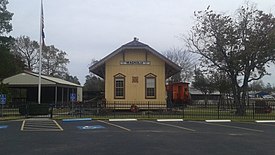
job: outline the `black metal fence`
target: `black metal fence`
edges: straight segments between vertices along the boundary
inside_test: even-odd
[[[50,104],[42,104],[40,105],[36,103],[17,103],[15,104],[10,104],[0,105],[0,120],[13,119],[17,119],[29,117],[51,117],[52,109]]]
[[[188,120],[223,119],[252,120],[260,119],[267,120],[275,119],[275,100],[249,100],[245,107],[245,112],[242,116],[237,113],[237,107],[232,103],[222,103],[216,100],[205,102],[202,100],[194,101],[191,105],[187,105],[174,107],[173,106],[168,108],[166,102],[139,102],[135,101],[125,102],[108,102],[104,103],[100,102],[76,103],[58,104],[44,104],[38,107],[31,104],[4,105],[0,110],[0,120],[5,119],[9,119],[31,117],[51,117],[55,119],[81,117],[89,117],[101,119],[114,118],[137,118],[141,119],[164,118],[180,118]]]

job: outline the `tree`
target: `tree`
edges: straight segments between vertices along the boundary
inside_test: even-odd
[[[23,62],[22,64],[21,58],[14,55],[10,53],[10,49],[13,39],[14,38],[5,36],[5,35],[11,31],[12,31],[12,26],[10,22],[12,19],[13,13],[9,13],[11,12],[7,11],[7,7],[8,1],[6,0],[0,0],[0,81],[5,78],[15,74],[22,70],[24,67]]]
[[[16,38],[12,47],[12,50],[13,54],[17,55],[22,58],[28,70],[31,71],[37,70],[39,66],[39,45],[37,41],[31,41],[29,37],[25,36],[21,36],[17,38]]]
[[[193,76],[193,72],[195,65],[195,63],[194,56],[188,51],[176,48],[171,48],[173,49],[168,50],[162,54],[165,56],[169,59],[177,64],[182,68],[181,72],[177,74],[172,76],[169,80],[173,82],[177,82],[184,81],[182,82],[190,81]]]
[[[80,85],[79,78],[78,80],[77,76],[73,76],[68,74],[67,72],[65,75],[65,76],[64,80],[74,83]]]
[[[267,74],[266,67],[267,64],[275,61],[275,20],[272,14],[267,14],[262,11],[258,10],[253,6],[248,4],[237,10],[237,16],[234,18],[224,14],[216,13],[208,7],[205,11],[201,11],[195,12],[196,22],[191,31],[190,35],[186,39],[189,49],[200,55],[202,61],[207,67],[225,72],[229,77],[231,81],[234,101],[237,106],[236,115],[245,115],[245,99],[247,94],[248,84],[249,82],[260,79]]]
[[[249,86],[249,90],[254,91],[262,91],[263,90],[265,86],[263,81],[261,80],[256,80],[258,81],[253,81]]]
[[[105,85],[104,80],[91,72],[90,73],[90,74],[86,76],[86,80],[83,88],[84,91],[104,91],[105,89]],[[92,59],[91,63],[88,65],[91,66],[99,61],[95,59]]]
[[[0,46],[0,78],[0,82],[5,78],[6,78],[20,72],[24,69],[24,64],[21,59],[21,58],[14,55],[10,53],[9,49],[6,47]]]
[[[7,4],[9,3],[8,0],[0,0],[0,35],[3,35],[4,33],[8,33],[12,31],[12,24],[10,22],[12,19],[13,13],[9,12],[7,9]]]
[[[213,83],[213,88],[218,91],[221,93],[219,94],[230,94],[231,92],[231,81],[229,77],[228,77],[226,73],[220,72],[212,72],[212,74],[210,78],[212,85]]]
[[[0,80],[0,94],[5,94],[6,96],[6,103],[9,104],[11,100],[11,94],[10,90],[8,86],[8,84],[3,84]]]
[[[54,47],[54,45],[50,45],[52,46],[45,46],[43,47],[42,58],[42,73],[53,76],[65,79],[66,75],[68,72],[67,66],[65,66],[69,63],[69,59],[66,58],[67,53]]]
[[[96,76],[92,75],[88,75],[87,74],[86,79],[83,89],[85,91],[104,91],[105,87],[104,89],[104,80]]]
[[[265,91],[268,91],[266,92],[271,93],[273,89],[271,84],[269,83],[267,83],[265,87]]]
[[[205,76],[201,70],[199,69],[195,69],[194,74],[195,74],[194,79],[193,83],[192,81],[192,86],[196,89],[202,92],[205,96],[205,107],[206,107],[208,102],[207,95],[212,93],[214,90],[214,88],[212,83],[209,77]]]
[[[212,74],[210,78],[212,85],[213,89],[219,91],[221,96],[220,97],[220,103],[219,101],[221,108],[225,109],[225,99],[227,99],[227,107],[229,107],[229,97],[232,91],[231,90],[231,81],[229,77],[228,77],[226,73],[222,72],[217,72],[211,71]]]

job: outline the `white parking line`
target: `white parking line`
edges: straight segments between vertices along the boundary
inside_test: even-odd
[[[25,119],[22,123],[21,127],[21,131],[23,131],[25,123],[26,120]]]
[[[65,130],[54,120],[53,121],[58,127],[61,131]]]
[[[145,121],[143,122],[148,122],[156,124],[161,125],[172,127],[181,129],[194,132],[197,131],[189,128],[187,128],[183,127],[170,124],[162,123],[151,121]]]
[[[114,124],[107,122],[99,120],[96,121],[100,122],[113,126],[127,131],[132,131],[129,129],[124,127]]]
[[[27,132],[31,131],[40,132],[50,132],[51,131],[58,132],[62,131],[59,129],[48,129],[36,128],[33,128],[29,129],[25,129],[22,131],[27,131]]]

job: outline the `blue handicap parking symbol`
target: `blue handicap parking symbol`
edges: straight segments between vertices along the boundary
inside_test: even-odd
[[[8,128],[8,125],[0,125],[0,129],[4,129]]]
[[[6,95],[4,94],[0,94],[0,104],[6,104]]]
[[[78,129],[85,130],[90,130],[98,129],[102,129],[106,128],[100,125],[94,125],[92,126],[77,126]]]
[[[70,98],[71,102],[75,102],[76,100],[76,94],[75,93],[71,93],[70,96]]]

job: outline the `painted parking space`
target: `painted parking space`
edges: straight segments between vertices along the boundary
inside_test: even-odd
[[[92,120],[88,121],[59,121],[60,124],[63,128],[65,132],[73,132],[77,131],[92,132],[123,132],[124,130],[118,127],[114,126],[107,121],[97,120]]]
[[[202,134],[200,133],[207,134],[213,134],[232,135],[238,135],[259,133],[263,133],[264,131],[259,129],[255,129],[251,127],[243,127],[239,125],[233,124],[231,123],[233,122],[225,122],[227,123],[221,122],[216,123],[210,122],[212,123],[201,121],[185,121],[181,122],[169,122],[169,124],[191,128],[196,131],[196,133]]]
[[[233,132],[240,132],[245,133],[250,132],[263,133],[264,131],[260,129],[255,129],[255,128],[251,126],[247,126],[247,127],[240,125],[242,124],[237,124],[232,122],[224,123],[225,122],[219,123],[213,123],[205,122],[207,123],[201,122],[203,124],[207,124],[205,125],[212,126],[218,128],[222,130],[222,132],[226,131]]]
[[[95,127],[95,130],[90,130],[90,132],[107,132],[105,131],[112,132],[195,132],[195,130],[191,128],[175,125],[164,122],[153,121],[145,120],[134,121],[132,120],[127,121],[125,120],[110,120],[91,120],[93,121],[65,122],[60,122],[65,131],[73,131],[77,129],[81,129],[85,130],[85,128],[90,129],[91,129],[95,126],[101,126],[103,127],[97,128]]]
[[[201,121],[166,121],[160,122],[156,120],[149,120],[127,121],[119,121],[97,120],[92,120],[94,121],[83,123],[76,123],[75,125],[71,124],[75,128],[76,126],[80,126],[84,128],[94,128],[91,126],[103,126],[103,128],[98,128],[100,129],[96,131],[120,132],[171,132],[188,133],[211,134],[237,135],[244,135],[261,134],[266,132],[270,132],[274,131],[275,124],[264,124],[258,125],[255,123],[226,122],[228,123],[221,122],[219,123],[212,123]]]
[[[231,125],[238,126],[246,128],[250,128],[252,129],[264,131],[266,134],[273,133],[274,133],[275,129],[275,124],[273,123],[264,123],[248,122],[232,122]]]
[[[217,134],[222,134],[226,133],[224,128],[211,126],[212,125],[207,125],[209,124],[201,121],[184,121],[182,122],[165,122],[173,125],[180,126],[190,128],[196,131],[195,133],[200,133]],[[228,133],[230,133],[233,131],[228,131]]]
[[[25,119],[27,120],[23,120],[21,127],[21,131],[63,131],[63,129],[55,120],[47,119]]]
[[[140,120],[138,121],[130,121],[126,122],[124,121],[118,122],[120,121],[114,122],[110,122],[114,125],[124,128],[129,131],[134,132],[192,132],[196,131],[192,129],[191,128],[174,125],[169,124],[165,122],[152,121],[148,120]]]
[[[195,132],[196,130],[190,127],[182,126],[183,125],[179,125],[175,124],[177,125],[170,123],[166,123],[169,122],[178,122],[178,123],[182,121],[169,121],[171,120],[167,121],[160,121],[160,123],[157,119],[157,122],[153,121],[145,121],[147,122],[163,126],[169,127],[174,129],[174,128],[186,131]]]
[[[240,129],[211,125],[203,121],[199,122],[186,121],[178,122],[159,122],[155,120],[139,120],[135,122],[110,122],[107,120],[97,120],[78,122],[63,122],[61,120],[57,121],[64,130],[63,132],[30,132],[20,132],[20,126],[23,122],[0,122],[0,125],[8,125],[7,129],[0,130],[0,138],[3,143],[0,144],[2,154],[91,154],[133,154],[133,149],[135,154],[216,154],[239,154],[243,155],[258,154],[274,154],[274,140],[275,132],[265,132],[269,129],[274,129],[274,126],[269,126],[253,124],[245,124],[237,122],[225,123],[220,123],[223,125],[235,126],[263,130],[264,132],[257,132]],[[194,129],[194,132],[179,128],[178,127]],[[130,131],[119,128],[121,127],[130,129]],[[111,123],[120,127],[113,126],[107,123]],[[264,144],[260,148],[258,144]],[[27,149],[31,145],[32,149]],[[81,125],[81,129],[77,128]]]
[[[40,121],[35,120],[26,120],[14,122],[4,122],[0,123],[0,128],[2,132],[28,131],[55,131],[76,132],[74,131],[83,132],[81,131],[88,132],[136,132],[145,133],[156,132],[154,133],[163,132],[168,132],[203,134],[210,134],[233,135],[241,135],[264,134],[273,134],[275,129],[275,123],[267,123],[245,122],[238,122],[216,123],[201,121],[163,121],[151,120],[125,121],[119,121],[97,120],[74,122],[62,122],[62,120],[56,121],[54,120]]]
[[[184,124],[187,124],[192,126],[197,129],[198,132],[206,133],[219,134],[240,134],[250,134],[261,133],[265,132],[261,129],[259,127],[258,129],[253,127],[254,126],[246,126],[246,127],[236,123],[230,122],[213,122],[195,121],[185,121]]]
[[[203,134],[215,134],[236,135],[246,135],[258,133],[263,133],[267,130],[260,127],[256,128],[252,125],[244,126],[243,124],[239,124],[230,122],[226,123],[209,123],[201,121],[169,121],[165,122],[151,121],[147,121],[143,120],[145,121],[131,122],[115,122],[116,125],[122,126],[129,129],[133,132],[183,132],[183,133],[187,132]]]
[[[183,121],[182,123],[178,122],[169,122],[169,124],[170,124],[187,127],[192,128],[196,130],[196,133],[211,134],[215,134],[234,135],[246,135],[265,134],[274,134],[275,127],[275,123],[263,123],[259,124],[254,122],[229,122],[211,123],[203,121]]]
[[[26,154],[34,154],[33,149],[25,150],[31,142],[33,147],[38,148],[36,154],[43,154],[42,152],[54,151],[51,154],[71,154],[63,150],[74,150],[73,154],[81,154],[99,152],[103,154],[110,154],[115,150],[122,154],[126,151],[129,155],[134,150],[148,150],[148,154],[153,154],[155,148],[160,151],[155,150],[155,154],[180,154],[183,152],[187,152],[191,154],[205,154],[206,151],[210,154],[224,154],[224,151],[230,152],[230,154],[243,154],[247,155],[254,154],[274,154],[275,150],[274,148],[275,124],[269,123],[241,122],[215,123],[208,123],[204,121],[161,121],[153,120],[121,121],[109,122],[109,120],[94,120],[88,121],[66,122],[59,120],[56,122],[65,130],[62,132],[34,132],[21,132],[20,129],[23,121],[11,122],[0,122],[0,125],[8,125],[7,129],[0,129],[0,139],[6,144],[1,146],[1,150],[3,154],[18,154],[22,152]],[[239,151],[244,149],[249,151],[239,153]],[[260,143],[265,144],[260,148],[258,147]],[[254,130],[260,130],[265,132],[252,131]],[[142,151],[136,154],[145,154]],[[195,131],[185,130],[190,129]],[[108,152],[103,151],[103,148]]]

